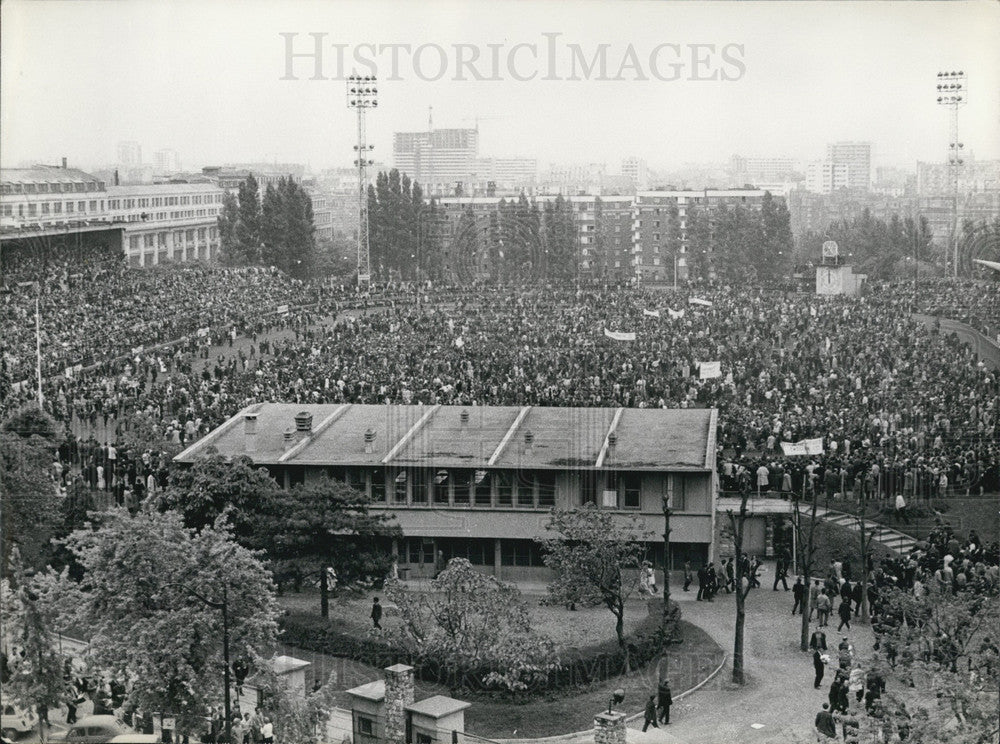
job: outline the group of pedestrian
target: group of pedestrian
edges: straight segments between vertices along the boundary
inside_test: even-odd
[[[642,730],[645,733],[650,725],[659,729],[659,723],[666,725],[670,724],[670,709],[673,703],[670,685],[668,679],[664,679],[659,682],[656,694],[649,695],[644,712],[644,722]]]

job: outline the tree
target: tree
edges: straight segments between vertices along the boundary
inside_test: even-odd
[[[2,560],[3,576],[8,574],[13,549],[17,547],[23,561],[30,567],[39,568],[44,566],[50,539],[54,535],[61,520],[58,492],[49,465],[53,460],[52,443],[29,430],[29,436],[20,436],[6,429],[0,431],[0,510],[4,518],[0,522],[0,540],[2,544]]]
[[[255,658],[274,644],[279,611],[270,574],[256,555],[235,542],[224,521],[198,531],[185,527],[180,514],[146,509],[133,516],[120,508],[103,513],[99,525],[72,533],[64,542],[84,570],[84,578],[77,586],[64,575],[47,575],[55,592],[63,595],[63,617],[89,632],[91,664],[109,676],[117,677],[127,670],[133,682],[129,700],[141,708],[175,715],[179,734],[198,732],[202,711],[225,695],[222,683],[229,656]]]
[[[890,664],[904,683],[901,693],[890,689],[877,707],[860,721],[863,741],[886,741],[905,733],[908,744],[988,744],[995,742],[998,734],[997,691],[1000,681],[997,629],[1000,625],[1000,604],[995,583],[975,580],[967,590],[955,594],[933,590],[921,596],[893,587],[884,587],[880,594],[879,652],[883,659],[880,665]],[[915,683],[914,694],[907,694],[906,681]]]
[[[157,505],[162,510],[173,510],[182,515],[186,527],[198,530],[212,525],[225,513],[237,539],[249,547],[263,548],[261,531],[270,532],[265,515],[274,513],[280,488],[265,468],[255,466],[249,457],[236,457],[230,462],[218,454],[198,460],[188,468],[176,468],[171,473],[168,485],[157,497]]]
[[[39,735],[43,742],[47,740],[47,730],[43,724],[48,710],[57,708],[71,696],[75,696],[65,678],[66,661],[58,651],[55,635],[57,631],[58,606],[44,582],[34,581],[28,576],[15,549],[13,553],[10,580],[4,579],[0,587],[0,605],[4,619],[4,644],[11,652],[7,660],[10,676],[4,686],[4,698],[27,710],[39,713]]]
[[[298,582],[308,575],[320,575],[322,617],[328,617],[329,588],[326,568],[334,568],[339,582],[346,584],[383,579],[389,572],[393,558],[380,546],[388,538],[402,535],[390,516],[369,511],[371,501],[366,494],[339,481],[323,479],[273,494],[262,521],[267,525],[260,537],[277,575]]]
[[[589,504],[580,509],[554,510],[546,527],[554,536],[540,540],[544,551],[544,562],[553,572],[553,579],[549,586],[550,602],[561,604],[577,602],[603,604],[615,616],[615,629],[618,643],[625,655],[627,670],[629,665],[624,633],[624,617],[626,602],[638,588],[640,571],[645,549],[643,543],[651,536],[641,531],[636,516],[632,515],[623,523],[610,513]]]
[[[235,255],[239,257],[239,263],[256,264],[261,262],[262,224],[261,203],[258,183],[251,172],[238,188],[238,216],[234,229],[235,249]]]
[[[482,675],[480,682],[486,686],[515,691],[544,683],[550,672],[559,668],[554,643],[532,629],[531,617],[517,587],[476,570],[468,560],[456,558],[431,582],[432,592],[410,593],[397,581],[390,581],[386,588],[387,597],[399,608],[401,623],[398,630],[388,631],[405,647],[413,651],[419,658],[432,660],[453,672],[471,671]]]
[[[336,706],[335,688],[328,681],[319,688],[305,695],[289,687],[288,682],[274,672],[272,666],[265,660],[257,658],[255,666],[259,670],[253,679],[253,684],[261,693],[264,705],[274,726],[275,731],[280,733],[281,740],[303,744],[320,744],[327,741],[323,727]]]
[[[742,550],[747,516],[747,507],[750,494],[746,488],[741,494],[741,501],[738,516],[731,509],[726,511],[733,537],[735,570],[736,619],[735,625],[732,682],[742,686],[745,682],[744,663],[744,633],[746,612],[745,607],[745,600],[751,588],[750,578],[747,574],[749,567],[744,560],[744,555]]]
[[[221,210],[217,220],[220,242],[220,257],[223,263],[230,265],[239,265],[245,261],[247,257],[243,251],[237,237],[237,230],[239,222],[239,205],[236,195],[228,191],[224,194]]]
[[[797,498],[794,497],[793,528],[796,532],[798,554],[797,561],[799,569],[798,573],[804,577],[805,585],[800,609],[801,617],[800,650],[805,652],[809,650],[810,625],[809,624],[811,612],[809,587],[815,563],[816,544],[815,539],[818,522],[817,515],[819,491],[814,485],[811,489],[812,496],[810,513],[807,528],[802,526],[802,512]]]

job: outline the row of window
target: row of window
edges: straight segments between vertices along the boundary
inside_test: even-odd
[[[0,191],[4,194],[64,193],[100,191],[106,191],[104,182],[89,181],[85,182],[61,183],[30,183],[26,184],[14,183],[3,183],[0,187]]]
[[[184,231],[173,231],[173,246],[194,243],[196,235],[199,242],[204,242],[206,238],[212,241],[216,240],[218,232],[216,227],[191,229]],[[168,232],[163,232],[140,235],[133,235],[129,237],[129,250],[135,252],[142,248],[166,247]]]
[[[419,564],[434,564],[437,559],[435,548],[441,552],[441,559],[445,563],[453,558],[464,558],[474,565],[485,566],[496,566],[495,540],[491,538],[464,538],[456,539],[411,537],[401,541],[399,559],[400,563]],[[539,544],[532,540],[503,539],[500,548],[500,562],[502,566],[544,566],[543,554]]]
[[[549,509],[556,505],[556,472],[456,469],[398,469],[326,467],[325,474],[365,493],[376,503],[416,506],[503,507]],[[579,504],[594,503],[610,509],[637,510],[641,508],[641,474],[589,471],[580,471]],[[290,486],[305,482],[305,469],[298,465],[288,469]],[[684,510],[683,478],[678,478],[679,498],[675,489],[674,508]]]
[[[22,203],[16,204],[18,218],[66,214],[81,213],[104,211],[104,202],[95,200],[88,201],[67,201]],[[3,217],[14,217],[14,204],[3,204]]]

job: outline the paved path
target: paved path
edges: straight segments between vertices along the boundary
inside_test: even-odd
[[[724,593],[710,603],[694,601],[695,593],[676,591],[671,597],[681,605],[684,618],[705,630],[729,655],[725,667],[709,684],[676,703],[672,709],[670,725],[641,732],[642,718],[629,724],[628,741],[635,744],[763,744],[813,740],[813,720],[827,697],[833,671],[829,670],[819,691],[812,687],[813,674],[811,654],[799,651],[800,616],[791,616],[791,592],[774,592],[768,586],[768,573],[762,576],[763,589],[751,592],[746,602],[745,661],[746,685],[741,688],[731,683],[735,614],[735,597]],[[858,626],[838,636],[833,624],[827,630],[828,643],[835,648],[842,635],[847,635],[858,657],[864,659],[871,655],[874,637],[869,626]],[[580,738],[580,743],[594,740],[592,736]]]

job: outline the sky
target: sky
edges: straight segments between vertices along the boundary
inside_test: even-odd
[[[977,159],[1000,157],[1000,3],[975,0],[944,2],[656,2],[649,0],[549,2],[306,2],[194,0],[5,0],[0,8],[0,165],[67,160],[85,169],[115,162],[118,141],[139,141],[146,162],[158,148],[176,149],[185,168],[239,162],[295,162],[317,169],[351,165],[356,134],[356,114],[347,107],[344,74],[378,72],[378,107],[367,114],[367,129],[377,162],[391,162],[392,132],[426,130],[430,105],[435,128],[475,126],[478,116],[481,156],[534,156],[540,164],[606,162],[637,155],[659,170],[694,162],[725,162],[733,155],[822,159],[828,141],[871,140],[876,164],[912,168],[918,160],[941,161],[949,140],[949,111],[936,103],[939,70],[966,72],[969,103],[960,109],[960,140]]]

